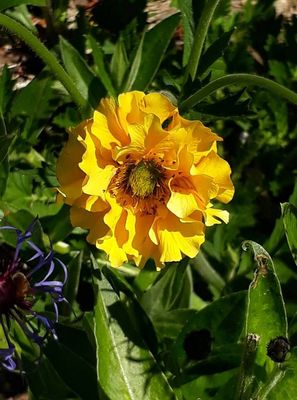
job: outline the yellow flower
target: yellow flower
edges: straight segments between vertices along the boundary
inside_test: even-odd
[[[196,255],[205,238],[204,234],[205,226],[228,221],[228,212],[213,208],[212,200],[216,199],[224,203],[229,202],[233,196],[234,190],[230,177],[230,165],[217,154],[217,141],[223,140],[199,121],[189,121],[180,116],[177,108],[165,96],[158,93],[145,94],[141,92],[135,91],[122,94],[118,97],[118,102],[111,98],[102,100],[92,119],[85,121],[69,132],[69,138],[58,160],[57,174],[60,185],[59,196],[67,204],[71,206],[70,216],[72,224],[89,230],[87,240],[106,252],[112,265],[119,266],[129,260],[134,260],[137,265],[142,266],[148,258],[153,258],[158,268],[168,261],[178,261],[185,255],[192,257]]]

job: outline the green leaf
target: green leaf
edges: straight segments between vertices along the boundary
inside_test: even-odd
[[[142,55],[143,48],[143,44],[145,35],[143,34],[140,41],[137,51],[130,69],[130,73],[129,74],[123,90],[123,91],[127,91],[131,90],[140,68]]]
[[[200,375],[209,375],[233,369],[239,366],[240,364],[242,352],[242,345],[237,343],[233,343],[224,345],[220,346],[217,346],[206,359],[196,362],[191,363],[183,369],[181,376],[178,377],[178,381],[184,383],[190,381],[194,379]]]
[[[44,73],[42,73],[24,88],[19,91],[17,95],[13,100],[10,115],[10,120],[19,119],[21,121],[17,129],[21,132],[21,136],[25,141],[29,141],[30,143],[34,143],[42,131],[51,114],[57,107],[59,101],[53,87],[53,83],[52,79]]]
[[[284,224],[285,232],[290,250],[296,265],[297,265],[297,208],[291,204],[289,203],[283,203],[281,205],[283,224]]]
[[[118,90],[120,90],[123,83],[123,80],[129,65],[128,60],[124,37],[121,35],[118,40],[115,47],[113,55],[111,61],[111,73],[114,81]]]
[[[176,339],[173,351],[179,365],[181,366],[185,365],[186,366],[189,360],[183,345],[187,335],[194,331],[199,331],[205,329],[209,331],[213,342],[212,350],[209,355],[211,357],[215,354],[219,353],[218,348],[237,342],[242,332],[244,321],[244,307],[246,300],[246,292],[239,292],[223,297],[215,301],[201,310],[194,313],[189,319]]]
[[[147,348],[141,336],[138,335],[130,318],[126,307],[103,274],[100,275],[94,284],[96,296],[96,301],[94,318],[95,334],[97,346],[97,371],[100,388],[100,399],[118,400],[120,394],[121,399],[126,400],[136,400],[175,399],[174,393],[170,387],[165,376],[161,371],[156,361]],[[99,274],[99,270],[95,271]]]
[[[260,338],[257,344],[257,352],[255,358],[255,363],[262,366],[266,363],[271,366],[273,363],[267,355],[267,346],[270,341],[278,336],[288,337],[288,330],[286,313],[280,285],[274,266],[273,262],[269,255],[263,247],[252,241],[245,241],[243,247],[245,250],[250,247],[252,249],[257,266],[253,280],[249,287],[247,308],[246,315],[246,324],[245,335],[252,334],[256,335]]]
[[[269,400],[280,400],[278,399],[294,400],[296,399],[297,379],[297,347],[292,349],[291,355],[288,361],[281,366],[276,366],[274,371],[272,372],[271,377],[269,381],[263,388],[259,394],[259,399],[262,400],[266,399]],[[252,400],[256,400],[254,397]]]
[[[70,221],[69,210],[69,206],[63,205],[57,214],[53,217],[54,216],[45,217],[41,219],[44,230],[49,236],[52,242],[55,243],[61,240],[65,240],[70,233],[74,229]]]
[[[94,63],[95,71],[98,77],[102,82],[105,88],[110,95],[115,97],[116,96],[116,92],[107,70],[106,69],[104,61],[104,54],[99,44],[92,35],[88,35],[89,44],[90,44],[92,50],[92,54],[94,61]]]
[[[289,359],[281,364],[282,363],[276,363],[268,378],[268,379],[255,390],[253,394],[249,395],[247,398],[250,400],[277,400],[281,399],[296,400],[296,394],[297,360],[297,347],[294,347],[291,351]],[[240,397],[240,399],[244,399],[247,397]]]
[[[183,39],[184,44],[183,49],[183,66],[186,66],[189,60],[189,58],[193,42],[194,30],[194,25],[192,5],[192,0],[177,0],[178,6],[181,12],[182,18],[182,24],[184,32]]]
[[[63,62],[66,70],[73,80],[84,99],[88,100],[92,107],[96,108],[101,98],[105,95],[105,91],[100,80],[96,77],[81,55],[67,40],[60,36],[60,46]]]
[[[209,47],[201,57],[200,62],[198,68],[198,74],[201,76],[216,60],[222,56],[229,43],[229,41],[235,29],[236,28],[234,28],[227,32],[226,32],[221,36],[213,43],[212,43]]]
[[[149,259],[146,263],[145,265],[140,271],[136,277],[133,283],[133,287],[142,292],[146,291],[155,281],[160,273],[156,270],[155,264],[153,260]]]
[[[143,339],[146,344],[154,355],[157,354],[158,344],[156,334],[153,326],[151,321],[140,304],[138,300],[131,287],[126,280],[116,269],[103,266],[102,268],[102,272],[118,295],[120,296],[120,293],[124,293],[127,297],[125,303],[130,319],[138,333]]]
[[[39,362],[38,367],[34,364],[25,358],[22,359],[23,367],[26,372],[26,378],[27,378],[30,390],[36,399],[41,400],[77,400],[77,396],[63,381],[59,376],[52,365],[50,361],[45,357],[43,357],[41,362]]]
[[[160,277],[152,287],[144,293],[141,299],[141,304],[150,316],[151,318],[166,311],[181,308],[185,308],[189,306],[191,289],[187,272],[188,261],[186,257],[181,263],[173,263],[163,269],[160,273]]]
[[[175,14],[160,22],[152,29],[145,33],[142,52],[142,56],[140,66],[132,88],[132,90],[145,90],[153,79],[159,68],[161,62],[165,54],[174,32],[180,21],[180,14]]]
[[[23,5],[31,5],[38,6],[43,7],[41,6],[46,6],[46,0],[1,0],[0,9],[0,11],[4,10],[8,8]]]
[[[187,309],[177,309],[165,312],[159,314],[154,317],[154,326],[160,337],[164,338],[168,338],[175,339],[180,333],[188,321],[196,314],[196,310],[185,308]]]
[[[22,209],[29,209],[32,202],[32,183],[33,179],[31,175],[26,174],[22,171],[15,172],[11,172],[8,177],[6,188],[6,190],[3,196],[3,201],[7,207],[11,211],[16,211]]]

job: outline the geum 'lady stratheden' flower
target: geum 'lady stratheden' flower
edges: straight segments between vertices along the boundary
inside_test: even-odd
[[[177,107],[172,104],[166,96],[158,93],[146,94],[136,91],[121,94],[117,101],[112,98],[103,99],[91,119],[85,121],[69,132],[69,138],[59,158],[57,166],[57,175],[60,185],[58,197],[71,207],[70,214],[73,225],[89,229],[87,240],[107,253],[112,266],[118,266],[129,260],[134,260],[137,265],[142,266],[148,258],[153,258],[158,268],[170,261],[179,261],[184,254],[192,258],[198,253],[200,245],[204,242],[204,226],[228,221],[228,211],[213,208],[213,199],[226,203],[233,197],[234,190],[230,177],[230,165],[217,154],[217,142],[223,140],[199,121],[186,120],[180,116]]]
[[[0,361],[5,368],[12,370],[16,368],[16,364],[14,356],[15,351],[15,347],[10,337],[11,323],[13,319],[21,328],[30,340],[37,344],[40,348],[49,334],[56,338],[54,323],[58,321],[58,308],[57,304],[66,300],[63,296],[62,290],[67,278],[67,270],[63,262],[54,257],[52,249],[46,254],[37,246],[31,241],[32,231],[36,222],[35,219],[24,233],[12,226],[1,226],[0,230],[13,231],[16,235],[16,246],[13,252],[5,252],[0,247],[0,320],[8,348],[0,349]],[[34,304],[38,297],[45,294],[49,296],[53,304],[55,312],[55,321],[34,311]],[[25,245],[34,253],[28,260],[24,260],[21,254]],[[53,280],[53,275],[57,273],[54,268],[58,265],[63,275],[63,280]],[[33,279],[38,275],[39,279]]]

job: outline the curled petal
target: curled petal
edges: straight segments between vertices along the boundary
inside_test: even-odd
[[[4,367],[8,370],[11,371],[15,370],[16,366],[16,362],[15,362],[13,357],[14,355],[14,351],[15,349],[13,345],[10,345],[10,347],[6,349],[0,349],[0,359],[3,366]]]

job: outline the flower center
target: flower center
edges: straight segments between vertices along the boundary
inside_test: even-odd
[[[160,177],[160,173],[152,161],[142,161],[136,165],[131,171],[128,179],[129,185],[131,189],[133,195],[141,198],[145,198],[153,194],[157,183]]]

